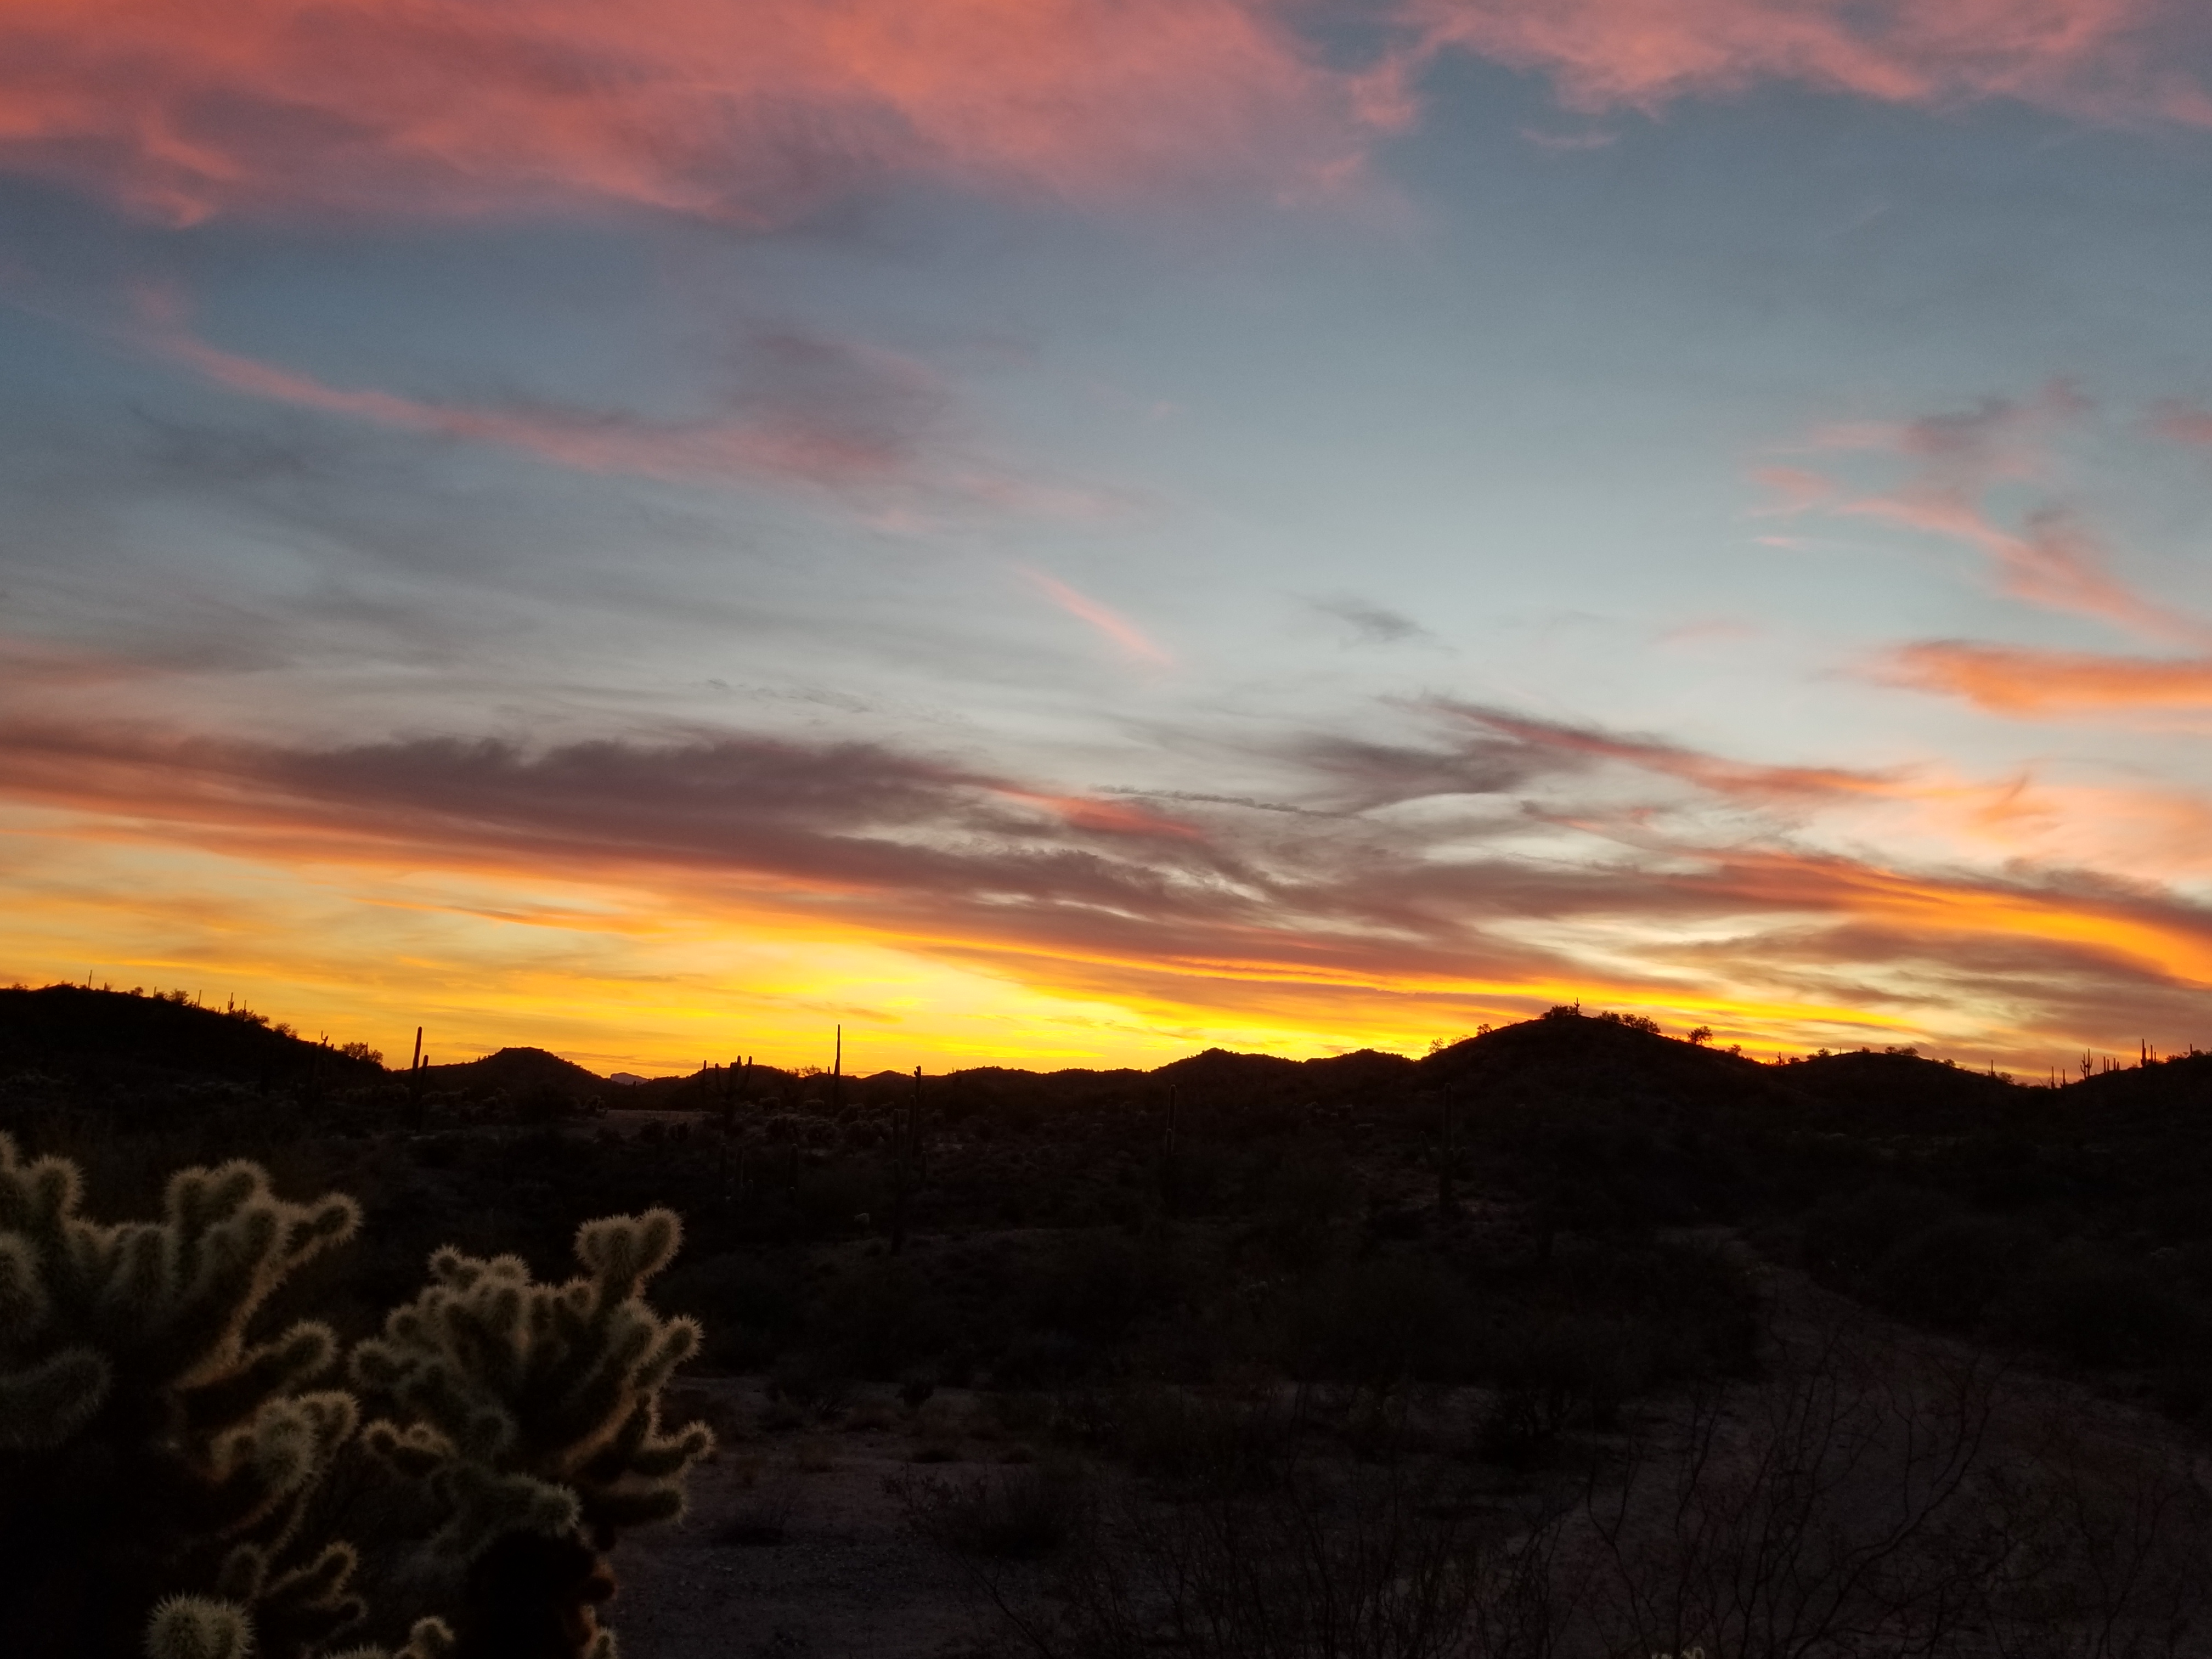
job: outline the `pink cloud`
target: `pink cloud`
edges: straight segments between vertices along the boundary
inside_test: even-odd
[[[1908,463],[1907,475],[1893,489],[1860,495],[1826,474],[1796,466],[1768,466],[1753,475],[1783,497],[1765,512],[1784,516],[1817,513],[1875,520],[1963,543],[1990,559],[2002,592],[2045,609],[2100,619],[2144,637],[2197,644],[2212,643],[2212,628],[2139,595],[2111,572],[2109,553],[2091,530],[2061,503],[2049,500],[2026,511],[2016,528],[1997,517],[1988,499],[2001,483],[2043,483],[2050,474],[2049,450],[2058,434],[2088,411],[2088,402],[2070,385],[2056,381],[2027,400],[1987,399],[1972,409],[1901,422],[1854,422],[1822,428],[1809,441],[1814,449],[1887,452]]]
[[[1128,654],[1164,666],[1172,664],[1172,657],[1128,621],[1107,606],[1046,574],[1026,568],[1019,568],[1021,574],[1054,603],[1097,629]]]
[[[1885,102],[1938,106],[1992,98],[2014,99],[2085,118],[2127,125],[2154,121],[2212,126],[2212,101],[2205,93],[2208,33],[2202,11],[2181,0],[1413,0],[1410,9],[1431,50],[1448,45],[1553,77],[1569,107],[1595,112],[1626,107],[1652,111],[1686,96],[1733,94],[1760,82],[1781,81]]]
[[[0,0],[0,166],[99,188],[145,214],[174,222],[261,210],[465,214],[598,198],[753,222],[775,222],[855,182],[903,172],[1068,198],[1115,198],[1237,179],[1288,190],[1317,189],[1353,167],[1376,123],[1404,118],[1403,95],[1324,66],[1266,0],[533,0],[526,5],[430,0],[397,8],[362,0],[240,0],[212,9],[161,0]]]
[[[2007,529],[1976,504],[1939,492],[1911,491],[1842,503],[1833,509],[1839,514],[1875,519],[1959,540],[1986,552],[1996,564],[2002,591],[2046,609],[2099,618],[2149,638],[2202,641],[2212,635],[2204,627],[2134,592],[2106,568],[2107,554],[2094,536],[2061,507],[2046,507],[2030,513],[2021,532]]]
[[[1806,468],[1778,465],[1756,469],[1753,476],[1757,482],[1777,492],[1781,500],[1761,511],[1766,514],[1785,516],[1830,505],[1840,493],[1838,486],[1830,478]]]
[[[2160,405],[2153,416],[2153,430],[2171,441],[2193,447],[2212,449],[2212,413],[2194,404],[2173,400]]]

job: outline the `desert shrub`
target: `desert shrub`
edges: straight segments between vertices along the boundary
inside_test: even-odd
[[[1293,1426],[1285,1413],[1267,1404],[1224,1398],[1184,1389],[1148,1384],[1076,1396],[1063,1404],[1062,1422],[1073,1434],[1134,1473],[1173,1488],[1241,1489],[1263,1484],[1273,1475],[1285,1453]]]
[[[1358,1201],[1358,1185],[1346,1159],[1332,1150],[1301,1138],[1268,1175],[1264,1184],[1260,1237],[1271,1257],[1294,1273],[1316,1270],[1328,1257],[1340,1224]]]
[[[1094,1231],[1069,1241],[1044,1255],[1034,1266],[1024,1290],[1026,1324],[1050,1326],[1087,1345],[1100,1346],[1119,1340],[1146,1314],[1177,1300],[1180,1290],[1175,1265],[1163,1250],[1150,1249],[1116,1232]]]
[[[1004,1560],[1036,1560],[1068,1545],[1088,1523],[1094,1499],[1091,1480],[1079,1465],[1060,1461],[1018,1466],[964,1481],[914,1475],[892,1477],[890,1487],[903,1505],[910,1524],[925,1537],[959,1554]]]
[[[1760,1297],[1746,1266],[1722,1248],[1691,1242],[1608,1237],[1560,1240],[1542,1273],[1522,1293],[1563,1312],[1612,1319],[1624,1325],[1629,1346],[1643,1353],[1651,1381],[1746,1371],[1755,1364],[1762,1328]]]
[[[1281,1287],[1282,1357],[1285,1368],[1299,1378],[1382,1386],[1407,1380],[1458,1381],[1472,1373],[1477,1331],[1483,1326],[1485,1310],[1463,1281],[1427,1258],[1395,1252],[1345,1264],[1313,1279]]]
[[[934,1361],[954,1334],[955,1320],[951,1310],[927,1275],[904,1259],[885,1259],[867,1262],[829,1286],[808,1312],[809,1342],[836,1354],[840,1364],[854,1376],[889,1382]]]
[[[853,1398],[854,1382],[842,1354],[832,1348],[811,1345],[787,1351],[769,1371],[769,1389],[771,1399],[799,1412],[819,1418],[831,1418],[842,1412]]]
[[[1911,1321],[1959,1330],[1974,1326],[1991,1303],[2024,1273],[2032,1269],[2044,1246],[2032,1230],[1992,1218],[1967,1215],[1950,1218],[1908,1235],[1891,1248],[1875,1266],[1871,1273],[1874,1298],[1885,1309]]]
[[[708,1364],[735,1373],[765,1369],[804,1328],[809,1301],[791,1261],[784,1256],[731,1252],[703,1258],[672,1271],[664,1282],[663,1298],[671,1307],[699,1317],[708,1334],[702,1355]]]
[[[1553,1559],[1559,1534],[1555,1522],[1493,1515],[1401,1462],[1333,1478],[1302,1470],[1254,1495],[1223,1490],[1166,1506],[1126,1499],[1109,1504],[1083,1548],[1069,1553],[1060,1587],[1058,1618],[1024,1630],[1038,1650],[1077,1659],[1131,1659],[1166,1650],[1202,1659],[1540,1659],[1555,1650]]]
[[[1953,1206],[1940,1194],[1883,1182],[1850,1194],[1832,1194],[1822,1200],[1803,1219],[1801,1240],[1802,1258],[1808,1271],[1823,1285],[1855,1292],[1863,1291],[1871,1281],[1881,1262],[1900,1242],[1951,1213]]]
[[[1622,1403],[1647,1385],[1652,1364],[1640,1330],[1631,1323],[1584,1315],[1570,1315],[1546,1320],[1500,1338],[1492,1362],[1498,1391],[1481,1427],[1480,1448],[1486,1456],[1510,1467],[1521,1467],[1541,1456],[1572,1425],[1607,1431],[1615,1425]]]
[[[1063,1387],[1091,1375],[1103,1358],[1097,1347],[1063,1330],[1018,1329],[1005,1340],[990,1367],[989,1380],[996,1387],[1024,1390]]]
[[[2191,1300],[2149,1266],[2087,1241],[2074,1240],[2058,1247],[2005,1295],[1995,1316],[2012,1333],[2054,1349],[2080,1364],[2102,1365],[2154,1364],[2202,1345],[2206,1335],[2202,1314]]]
[[[741,1468],[742,1492],[737,1504],[714,1534],[716,1543],[746,1547],[774,1547],[785,1543],[800,1498],[803,1474],[795,1459],[784,1458],[770,1463],[756,1460]]]

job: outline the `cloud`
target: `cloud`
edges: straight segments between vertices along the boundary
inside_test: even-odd
[[[1045,574],[1018,566],[1018,573],[1055,605],[1094,628],[1127,655],[1163,666],[1172,665],[1173,658],[1127,620],[1107,606]]]
[[[1575,997],[1725,1012],[1732,1028],[1792,1041],[1971,1026],[2084,1038],[2138,987],[2138,1004],[2176,1008],[2212,981],[2212,913],[2149,879],[2013,861],[1999,870],[1881,862],[1737,825],[1724,841],[1621,834],[1610,854],[1540,857],[1468,839],[1464,821],[1376,812],[1261,812],[1183,794],[1172,817],[1129,799],[877,743],[802,742],[731,730],[635,735],[545,744],[452,735],[329,745],[273,745],[129,726],[32,725],[0,726],[0,772],[13,806],[63,814],[78,839],[224,851],[264,870],[398,872],[633,884],[694,921],[780,915],[811,939],[863,937],[1036,988],[1192,1021],[1285,1019],[1311,1030],[1377,1030],[1446,1007],[1511,1014]],[[1887,779],[1837,769],[1758,767],[1666,743],[1473,708],[1426,708],[1420,718],[1478,728],[1460,748],[1309,739],[1287,745],[1293,805],[1323,805],[1354,779],[1385,806],[1422,787],[1499,796],[1537,784],[1571,791],[1590,768],[1616,763],[1756,800],[1841,800]]]
[[[1911,643],[1891,653],[1880,666],[1884,678],[1913,688],[1959,696],[1991,712],[2018,716],[2121,710],[2212,709],[2212,659],[2149,659],[1947,641]]]
[[[2208,35],[2200,10],[2181,0],[1414,0],[1408,9],[1431,52],[1446,45],[1553,77],[1566,106],[1593,113],[1627,108],[1654,112],[1686,96],[1729,96],[1775,81],[1884,102],[1937,107],[1993,99],[2011,99],[2102,124],[2212,125],[2212,100],[2205,94]]]
[[[2151,424],[2155,432],[2171,441],[2196,448],[2212,449],[2212,413],[2197,404],[2183,400],[2169,400],[2154,410]]]
[[[1500,795],[1577,766],[1580,763],[1510,738],[1480,738],[1445,746],[1389,743],[1322,732],[1307,734],[1285,746],[1288,754],[1337,812],[1367,811],[1443,797]]]
[[[1812,437],[1810,447],[1831,451],[1879,451],[1907,462],[1907,474],[1893,489],[1859,495],[1823,473],[1795,465],[1763,468],[1755,475],[1783,497],[1765,512],[1785,516],[1813,513],[1879,521],[1960,542],[1990,559],[2002,592],[2044,609],[2101,620],[2144,638],[2212,645],[2212,627],[2139,595],[2111,572],[2109,550],[2063,501],[2048,499],[2025,510],[2016,527],[2003,523],[1987,501],[1999,484],[2042,484],[2049,479],[2049,450],[2060,433],[2087,413],[2089,404],[2070,384],[2055,381],[2026,401],[1991,398],[1970,409],[1896,423],[1863,422],[1827,427]]]
[[[1557,152],[1585,152],[1607,148],[1618,141],[1619,134],[1613,131],[1592,130],[1560,133],[1524,126],[1519,130],[1519,136],[1525,141],[1543,149]]]
[[[1081,486],[1032,480],[959,453],[949,389],[925,363],[866,343],[781,330],[763,331],[744,343],[713,410],[691,417],[651,417],[631,410],[519,395],[492,402],[417,398],[379,388],[342,386],[210,343],[191,331],[174,295],[140,294],[140,319],[123,334],[127,342],[236,395],[400,431],[507,450],[565,470],[692,483],[769,483],[806,486],[855,497],[933,497],[1036,516],[1096,520],[1120,510],[1109,495]],[[915,512],[890,507],[878,518],[921,523]]]
[[[104,191],[143,214],[179,223],[236,212],[456,215],[610,200],[755,224],[781,222],[835,193],[902,173],[1055,198],[1109,200],[1233,180],[1290,191],[1324,189],[1355,166],[1375,123],[1402,113],[1359,77],[1331,69],[1263,0],[750,0],[739,7],[708,0],[536,0],[526,6],[430,0],[398,9],[354,0],[242,0],[210,12],[155,0],[0,0],[0,166]]]
[[[884,480],[902,472],[908,458],[904,444],[887,435],[864,434],[796,416],[675,422],[653,421],[620,411],[588,410],[545,402],[501,408],[432,402],[374,389],[339,387],[173,331],[161,337],[157,347],[165,356],[228,390],[249,397],[409,431],[508,448],[557,465],[580,471],[676,479],[782,477],[833,486]]]
[[[1505,735],[1534,750],[1589,759],[1612,761],[1684,781],[1723,797],[1765,804],[1785,803],[1826,796],[1896,796],[1917,792],[1901,775],[1821,767],[1762,765],[1731,760],[1650,737],[1617,734],[1595,728],[1553,722],[1439,698],[1430,705],[1442,713]]]
[[[915,177],[1060,200],[1127,201],[1230,185],[1279,197],[1328,191],[1358,173],[1376,138],[1414,119],[1418,72],[1449,47],[1552,76],[1568,106],[1589,112],[1643,109],[1778,81],[1887,102],[1938,106],[2004,97],[2101,123],[2212,125],[2204,76],[2208,30],[2185,0],[1407,0],[1385,12],[1376,59],[1346,66],[1334,21],[1267,0],[636,0],[616,10],[590,0],[502,5],[431,0],[397,8],[356,0],[244,0],[209,12],[156,0],[0,0],[0,167],[98,191],[140,214],[177,224],[234,214],[470,216],[620,203],[760,226],[785,222],[828,199],[892,177]],[[1531,143],[1583,149],[1605,136],[1534,130]]]
[[[1435,634],[1409,617],[1348,593],[1309,599],[1313,608],[1346,625],[1347,643],[1364,645],[1392,645],[1413,642],[1442,643]]]

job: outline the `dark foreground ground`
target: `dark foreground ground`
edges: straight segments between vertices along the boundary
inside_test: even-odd
[[[2191,1055],[2033,1089],[1904,1054],[1847,1054],[1771,1066],[1570,1010],[1414,1060],[1371,1053],[1305,1064],[1209,1053],[1152,1073],[975,1072],[926,1079],[714,1073],[623,1091],[530,1050],[407,1079],[240,1016],[65,988],[0,994],[0,1129],[85,1164],[96,1210],[143,1214],[178,1164],[253,1156],[290,1192],[351,1191],[368,1212],[362,1238],[292,1292],[352,1335],[413,1291],[435,1245],[518,1253],[552,1275],[581,1219],[665,1203],[686,1216],[686,1249],[654,1300],[704,1322],[708,1348],[671,1402],[722,1435],[684,1522],[624,1542],[613,1620],[632,1659],[713,1654],[1321,1655],[1782,1654],[2212,1655],[2202,1595],[2212,1547],[2204,1453],[2212,1363],[2212,1056]]]

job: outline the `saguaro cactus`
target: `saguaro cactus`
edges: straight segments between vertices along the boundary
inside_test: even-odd
[[[673,1212],[658,1209],[641,1217],[603,1218],[580,1229],[574,1251],[586,1273],[562,1284],[536,1284],[519,1258],[477,1259],[447,1249],[431,1260],[432,1285],[387,1317],[382,1335],[356,1348],[351,1370],[364,1394],[395,1406],[400,1416],[369,1424],[365,1442],[388,1465],[428,1488],[448,1518],[428,1547],[434,1555],[472,1563],[459,1636],[462,1655],[512,1650],[492,1636],[495,1626],[513,1633],[513,1617],[499,1611],[530,1594],[562,1605],[573,1645],[528,1650],[611,1655],[611,1635],[596,1630],[591,1607],[612,1591],[598,1556],[622,1529],[680,1514],[684,1470],[714,1445],[703,1425],[664,1434],[658,1419],[658,1391],[701,1340],[694,1321],[660,1319],[642,1298],[642,1285],[675,1255],[682,1230]]]
[[[259,1168],[246,1163],[179,1171],[167,1183],[162,1221],[105,1225],[82,1215],[79,1171],[58,1158],[25,1163],[10,1138],[0,1133],[0,1594],[9,1607],[10,1651],[100,1656],[141,1651],[149,1611],[162,1595],[210,1588],[230,1611],[175,1603],[166,1621],[165,1654],[224,1656],[248,1629],[263,1659],[301,1652],[356,1614],[351,1548],[302,1535],[302,1512],[334,1449],[354,1431],[356,1411],[347,1392],[307,1387],[334,1364],[337,1345],[326,1326],[303,1321],[263,1341],[250,1328],[270,1295],[297,1267],[353,1232],[359,1213],[350,1200],[333,1194],[302,1206],[276,1197]]]

